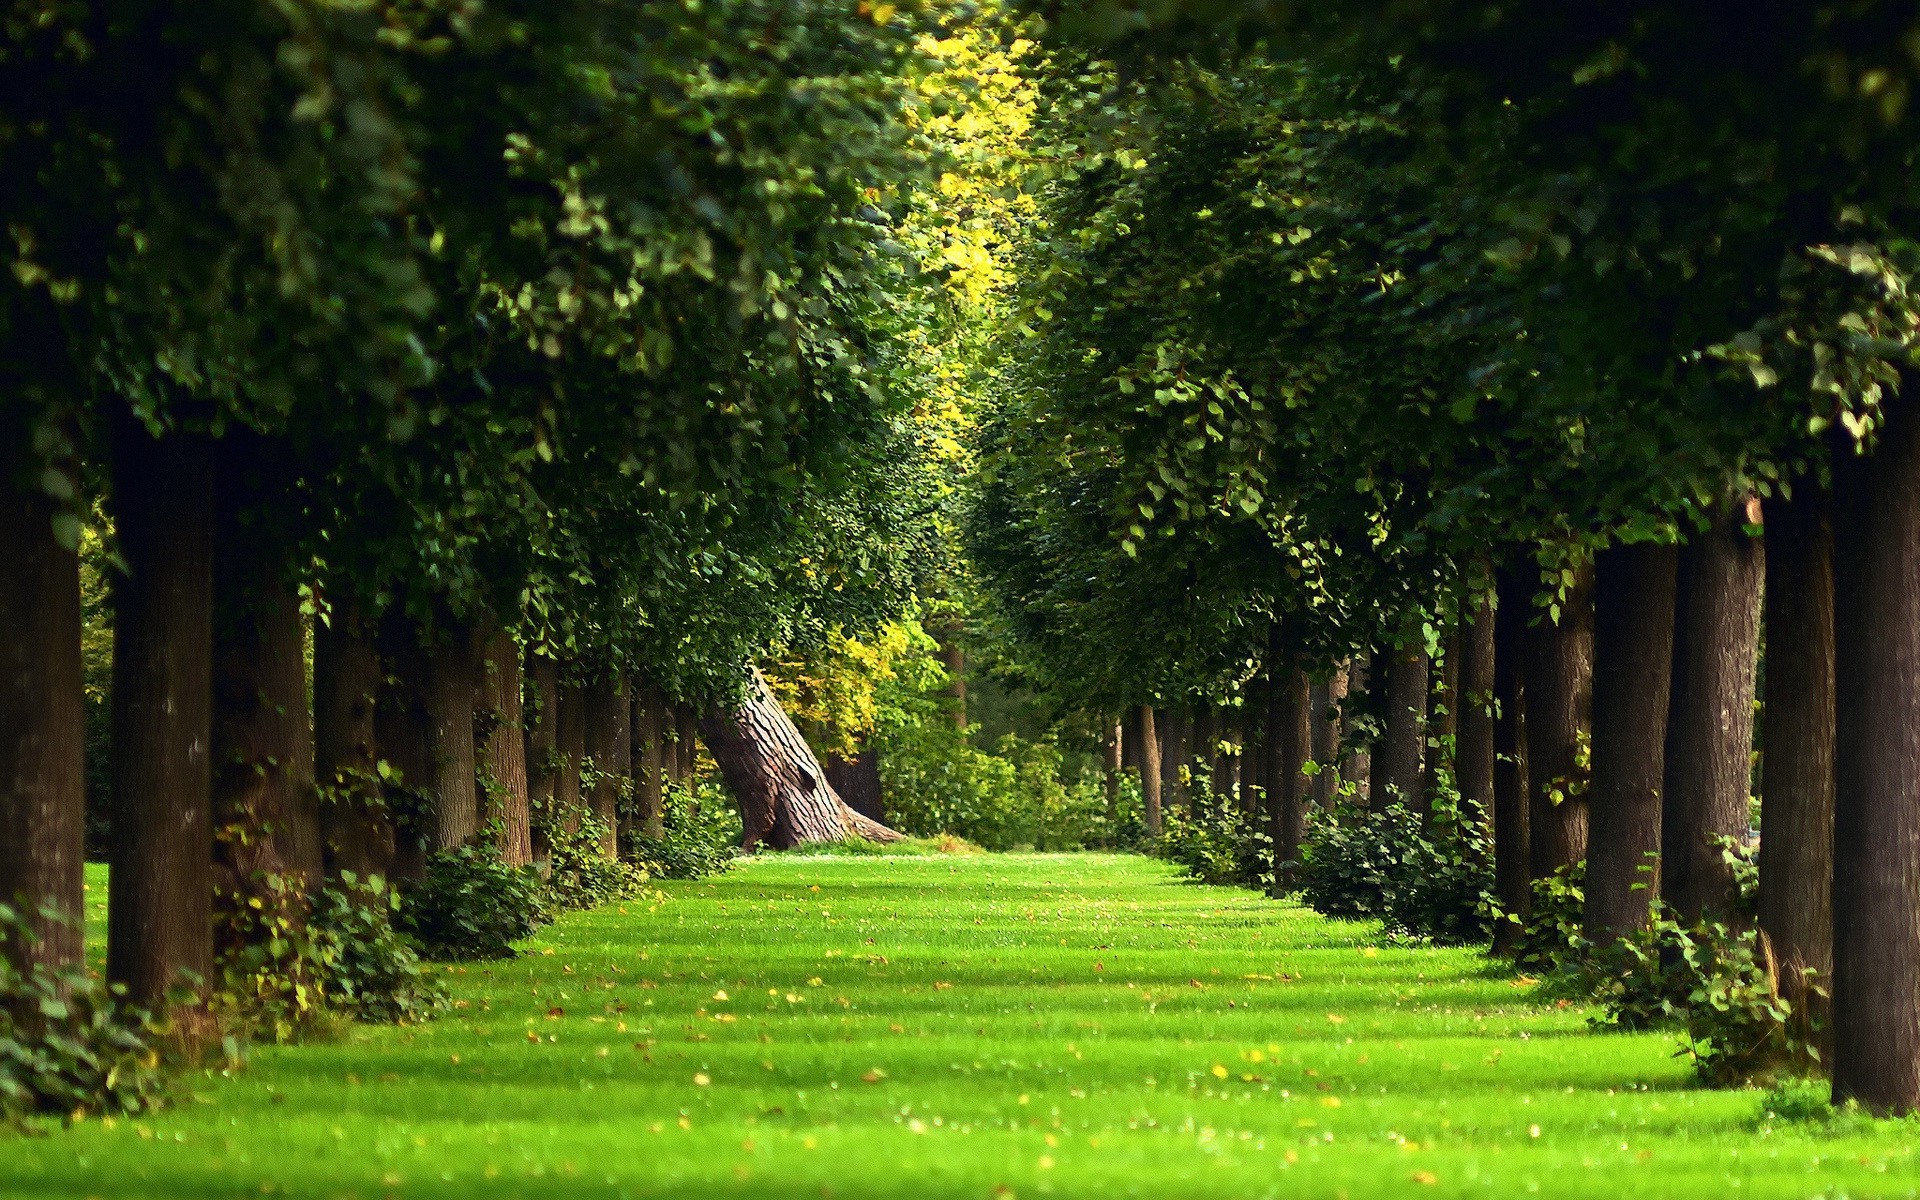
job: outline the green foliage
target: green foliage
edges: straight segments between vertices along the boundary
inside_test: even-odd
[[[953,834],[993,851],[1022,848],[1059,851],[1109,844],[1127,819],[1124,809],[1109,818],[1107,798],[1100,779],[1091,773],[1071,782],[1061,780],[1063,757],[1056,743],[1003,735],[993,754],[981,750],[943,714],[933,719],[883,726],[876,739],[889,821],[902,832],[923,836]]]
[[[1788,1076],[1780,1079],[1765,1093],[1760,1105],[1761,1120],[1811,1124],[1831,1122],[1837,1111],[1832,1102],[1831,1085],[1823,1079]]]
[[[1398,803],[1380,811],[1344,805],[1310,814],[1299,873],[1301,893],[1309,905],[1322,914],[1349,919],[1379,918],[1391,933],[1452,945],[1484,943],[1495,922],[1491,848],[1481,822],[1461,813],[1457,796],[1448,788],[1436,796],[1428,822]]]
[[[334,948],[326,981],[327,1000],[335,1011],[344,1012],[362,1022],[386,1024],[415,1024],[439,1014],[447,1003],[441,983],[424,972],[417,950],[393,925],[403,903],[398,891],[377,875],[364,880],[344,871],[337,881],[323,889],[314,900],[310,921],[316,937],[329,940]]]
[[[738,809],[719,784],[697,777],[691,786],[676,782],[665,787],[662,805],[662,836],[656,839],[639,832],[628,835],[628,854],[657,879],[699,879],[728,870],[737,858],[742,832]]]
[[[548,870],[543,885],[543,901],[549,913],[591,909],[613,901],[636,897],[644,892],[649,874],[643,865],[607,856],[605,848],[609,831],[596,815],[582,810],[570,829],[566,824],[549,825],[543,830],[548,851]]]
[[[1504,914],[1502,919],[1521,924],[1521,930],[1514,947],[1514,962],[1520,969],[1537,973],[1551,973],[1578,962],[1586,945],[1582,935],[1585,903],[1584,888],[1586,864],[1584,859],[1574,864],[1557,868],[1550,876],[1532,881],[1529,913],[1523,921],[1517,914]]]
[[[0,948],[0,1118],[16,1118],[41,1113],[68,1115],[138,1113],[154,1108],[162,1096],[155,1028],[144,1013],[128,1007],[103,983],[83,970],[56,971],[37,965],[24,969]],[[13,907],[0,902],[0,947],[31,945],[33,930]]]
[[[396,925],[420,945],[425,958],[446,961],[511,958],[515,953],[512,943],[528,937],[547,920],[542,881],[532,867],[510,867],[502,861],[497,850],[486,844],[472,844],[428,856],[425,877],[402,888],[402,902],[396,912]]]
[[[1190,805],[1169,807],[1163,814],[1163,833],[1152,849],[1156,855],[1183,866],[1199,882],[1266,890],[1272,879],[1271,839],[1261,821],[1240,812],[1237,806],[1214,792],[1207,771],[1195,772],[1189,782]]]

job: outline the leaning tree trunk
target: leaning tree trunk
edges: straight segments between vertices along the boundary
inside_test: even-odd
[[[1526,716],[1530,780],[1529,861],[1533,878],[1543,878],[1586,857],[1588,845],[1588,815],[1580,757],[1581,742],[1590,729],[1593,657],[1592,565],[1583,564],[1561,603],[1558,621],[1545,613],[1529,628],[1523,666],[1526,676]]]
[[[620,672],[603,672],[588,686],[586,695],[587,725],[587,754],[595,765],[595,780],[587,798],[590,810],[602,827],[601,851],[606,858],[618,857],[617,833],[619,781],[630,772],[632,759],[630,699],[625,680]]]
[[[115,524],[125,573],[115,588],[112,703],[113,823],[109,909],[108,978],[126,988],[129,1001],[158,1013],[166,1008],[167,992],[192,974],[203,988],[210,982],[213,963],[211,763],[212,701],[212,470],[208,438],[175,433],[156,439],[128,412],[117,419],[113,487]]]
[[[1525,567],[1499,572],[1494,623],[1494,744],[1495,756],[1492,817],[1496,893],[1501,909],[1513,919],[1497,922],[1493,943],[1495,953],[1510,953],[1524,921],[1530,914],[1531,889],[1530,844],[1531,795],[1526,718],[1526,678],[1523,668],[1534,589]]]
[[[1596,557],[1593,701],[1588,861],[1585,889],[1584,936],[1605,947],[1624,935],[1647,928],[1657,890],[1666,725],[1671,675],[1677,547],[1642,543],[1608,548]]]
[[[320,813],[326,871],[330,881],[349,871],[358,881],[392,872],[395,855],[395,831],[381,793],[375,728],[382,673],[378,652],[358,609],[349,602],[335,605],[330,619],[316,624],[314,638],[314,689],[316,780],[322,792]]]
[[[1750,824],[1751,755],[1756,662],[1764,568],[1764,546],[1744,532],[1745,504],[1730,497],[1722,502],[1711,527],[1682,549],[1674,647],[1674,668],[1666,747],[1660,895],[1685,922],[1707,914],[1732,915],[1736,882],[1718,841],[1743,836]]]
[[[1149,836],[1158,837],[1162,830],[1162,788],[1161,757],[1154,710],[1151,705],[1141,704],[1134,709],[1129,741],[1137,747],[1139,775],[1143,801],[1145,823]]]
[[[558,727],[560,696],[558,662],[549,655],[529,653],[525,663],[526,694],[532,703],[530,712],[522,712],[526,728],[526,749],[531,839],[535,859],[541,859],[547,856],[546,832],[557,818],[558,786],[560,777]]]
[[[1495,753],[1493,694],[1494,690],[1495,620],[1492,595],[1482,593],[1471,598],[1459,639],[1460,665],[1458,676],[1455,761],[1456,785],[1461,799],[1463,819],[1484,824],[1493,812]]]
[[[1424,765],[1426,749],[1430,660],[1423,647],[1410,647],[1394,651],[1387,668],[1386,689],[1387,712],[1379,765],[1383,804],[1401,803],[1424,819],[1431,805],[1424,784]]]
[[[700,723],[700,731],[742,811],[743,848],[751,849],[763,842],[778,850],[806,844],[836,842],[854,835],[872,841],[898,841],[901,835],[851,809],[832,788],[813,753],[788,715],[781,709],[758,669],[749,667],[749,689],[743,701],[731,708],[714,705]]]
[[[1270,653],[1266,755],[1268,832],[1274,855],[1274,875],[1270,886],[1272,895],[1284,895],[1294,885],[1302,840],[1303,801],[1308,782],[1302,771],[1310,746],[1308,703],[1309,682],[1294,653]]]
[[[880,824],[886,823],[879,767],[879,750],[870,744],[849,760],[835,753],[829,755],[825,770],[829,784],[854,811]]]
[[[664,835],[664,742],[662,731],[666,715],[665,702],[659,688],[650,682],[643,682],[636,676],[631,685],[631,703],[633,723],[634,792],[640,833],[645,837],[657,839]]]
[[[1835,704],[1833,532],[1828,495],[1814,479],[1801,479],[1794,499],[1775,498],[1764,503],[1766,547],[1764,618],[1766,654],[1765,702],[1761,712],[1762,806],[1758,917],[1780,964],[1782,992],[1797,1005],[1807,1000],[1801,970],[1811,968],[1824,980],[1832,975],[1832,904]]]
[[[1920,1110],[1920,428],[1909,398],[1892,402],[1873,457],[1837,463],[1834,521],[1836,548],[1835,627],[1837,692],[1834,864],[1833,1084],[1835,1100],[1854,1099],[1876,1113]]]
[[[79,966],[84,958],[83,873],[85,810],[85,719],[81,650],[81,608],[77,554],[54,534],[57,507],[45,494],[17,491],[14,480],[0,474],[0,903],[22,902],[20,912],[33,934],[32,945],[0,944],[9,960],[25,969],[37,964],[58,970]],[[50,919],[40,916],[44,907],[57,915]]]
[[[498,847],[505,863],[516,867],[533,862],[530,828],[529,787],[519,651],[512,633],[491,619],[483,629],[481,668],[474,721],[482,798],[482,825],[497,826]]]

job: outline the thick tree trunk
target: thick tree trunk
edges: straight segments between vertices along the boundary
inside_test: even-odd
[[[1156,710],[1156,728],[1161,740],[1161,760],[1163,804],[1169,807],[1176,805],[1187,807],[1189,799],[1184,771],[1191,772],[1191,760],[1188,724],[1184,710],[1176,708]]]
[[[1590,729],[1593,658],[1593,575],[1590,561],[1577,570],[1575,582],[1562,599],[1558,622],[1545,613],[1529,628],[1523,666],[1526,676],[1526,724],[1531,791],[1529,823],[1529,858],[1532,877],[1543,878],[1586,857],[1588,841],[1588,809],[1580,760],[1581,743]]]
[[[1463,813],[1469,820],[1488,822],[1493,810],[1495,759],[1494,718],[1494,691],[1495,621],[1492,595],[1483,593],[1472,598],[1462,627],[1458,689],[1458,712],[1456,734],[1456,784],[1462,801]]]
[[[1763,544],[1744,533],[1744,502],[1724,501],[1710,528],[1693,539],[1681,552],[1672,689],[1666,748],[1662,840],[1661,895],[1683,920],[1693,921],[1708,913],[1730,916],[1734,903],[1735,880],[1716,839],[1743,837],[1750,825],[1749,801],[1756,660],[1764,569]]]
[[[951,717],[957,729],[965,730],[968,725],[967,698],[967,679],[965,651],[959,641],[960,626],[956,623],[939,634],[938,641],[941,659],[949,677],[947,689],[951,705]]]
[[[1132,726],[1129,739],[1138,749],[1139,774],[1143,799],[1145,823],[1150,836],[1157,837],[1162,833],[1162,803],[1160,750],[1153,707],[1142,704],[1134,709]]]
[[[121,415],[117,431],[113,481],[116,530],[125,572],[114,592],[112,887],[109,894],[108,978],[125,986],[131,1003],[162,1012],[168,990],[193,975],[201,988],[210,983],[213,962],[211,762],[212,704],[212,518],[211,455],[208,439],[175,433],[155,440],[130,415]]]
[[[1531,886],[1530,839],[1531,794],[1526,717],[1526,676],[1523,667],[1534,589],[1525,565],[1499,572],[1494,627],[1495,760],[1492,821],[1497,899],[1503,911],[1523,922],[1530,913]],[[1512,920],[1497,923],[1492,946],[1496,953],[1509,953],[1521,928]]]
[[[879,768],[879,751],[869,744],[849,760],[833,753],[829,755],[825,770],[829,784],[854,811],[884,826],[886,820]]]
[[[814,755],[789,716],[781,709],[759,671],[750,667],[749,692],[736,708],[711,707],[700,723],[700,731],[741,809],[745,850],[763,843],[780,850],[805,844],[841,841],[853,835],[874,841],[897,841],[901,835],[851,809],[832,788]]]
[[[58,508],[45,496],[17,491],[14,479],[0,473],[0,902],[16,903],[34,935],[33,945],[0,944],[0,951],[22,968],[37,964],[56,969],[77,968],[83,960],[83,868],[85,816],[85,710],[82,684],[81,611],[77,554],[56,538],[52,524]],[[41,917],[43,907],[57,914],[51,919]]]
[[[316,624],[314,643],[314,688],[316,777],[323,794],[320,812],[327,876],[332,880],[349,871],[360,881],[375,875],[386,876],[392,869],[396,851],[394,828],[380,790],[375,723],[382,673],[378,652],[357,609],[350,604],[335,605],[331,620]]]
[[[1387,715],[1380,757],[1380,777],[1384,803],[1398,802],[1424,818],[1431,807],[1425,787],[1424,765],[1426,752],[1430,659],[1423,648],[1415,647],[1395,651],[1388,665],[1386,684]]]
[[[1340,745],[1342,730],[1339,718],[1339,707],[1345,699],[1348,687],[1348,668],[1344,663],[1336,666],[1325,683],[1314,685],[1309,696],[1310,746],[1311,757],[1319,769],[1313,778],[1312,789],[1314,803],[1321,809],[1329,809],[1337,802],[1341,778]]]
[[[479,665],[471,631],[463,627],[454,629],[442,642],[426,649],[423,697],[426,708],[430,762],[428,852],[455,849],[475,838],[480,825],[474,721]]]
[[[224,886],[237,895],[248,894],[255,874],[284,876],[300,890],[318,887],[325,872],[307,688],[304,623],[297,594],[266,569],[257,555],[225,537],[235,523],[222,519],[215,560],[214,703],[212,733],[214,817],[217,861],[226,875]]]
[[[1427,725],[1426,751],[1423,772],[1423,788],[1429,809],[1438,793],[1442,773],[1456,768],[1453,757],[1456,748],[1460,705],[1459,696],[1463,634],[1460,625],[1448,630],[1438,668],[1432,672],[1432,704]]]
[[[1670,689],[1678,548],[1644,543],[1611,547],[1596,558],[1593,704],[1588,860],[1584,935],[1599,946],[1647,927],[1658,888],[1666,725]]]
[[[583,781],[583,767],[587,751],[588,710],[585,687],[576,683],[565,683],[560,686],[556,725],[558,761],[555,788],[555,825],[571,833],[577,830],[586,798]]]
[[[1373,756],[1371,744],[1364,741],[1352,747],[1343,764],[1341,777],[1354,785],[1354,803],[1360,807],[1368,807],[1371,803],[1373,768]],[[1345,715],[1351,708],[1357,708],[1365,703],[1369,687],[1378,685],[1378,677],[1371,671],[1371,656],[1363,655],[1350,660],[1347,671],[1347,689],[1342,701],[1342,717],[1340,723],[1343,736],[1352,723]]]
[[[529,788],[519,651],[512,633],[492,620],[483,628],[481,668],[474,721],[480,779],[483,825],[496,827],[497,847],[507,865],[520,866],[533,862],[530,828]]]
[[[1274,895],[1286,894],[1294,884],[1302,834],[1303,801],[1308,783],[1301,769],[1307,757],[1310,740],[1308,704],[1309,681],[1293,653],[1279,651],[1277,644],[1270,653],[1270,688],[1268,696],[1267,766],[1268,790],[1268,832],[1273,847],[1275,867],[1271,890]]]
[[[696,773],[697,768],[700,721],[699,712],[690,704],[676,704],[673,708],[677,731],[675,780],[683,784],[689,783]]]
[[[1245,692],[1241,714],[1242,736],[1241,772],[1239,794],[1242,813],[1250,818],[1265,811],[1266,798],[1268,699],[1271,688],[1262,674],[1251,681]]]
[[[1217,776],[1218,750],[1218,722],[1216,710],[1210,702],[1202,701],[1194,709],[1189,731],[1189,746],[1191,757],[1191,771],[1195,774],[1206,774],[1210,791],[1217,791],[1220,782]],[[1191,787],[1187,796],[1189,815],[1198,815],[1197,797]]]
[[[375,739],[381,759],[398,775],[383,781],[383,797],[394,826],[395,850],[390,870],[397,879],[412,880],[423,876],[431,837],[432,744],[424,695],[425,661],[412,624],[401,614],[390,610],[380,625],[379,642],[383,680],[375,715]]]
[[[633,686],[632,707],[634,722],[634,789],[639,828],[643,836],[656,839],[664,836],[664,765],[662,727],[667,718],[665,702],[658,687],[650,682],[642,684],[636,679]]]
[[[1920,1107],[1920,426],[1908,397],[1892,401],[1873,457],[1838,462],[1833,525],[1836,545],[1835,634],[1838,679],[1833,894],[1833,1074],[1835,1099],[1854,1099],[1875,1112],[1910,1112]]]
[[[523,721],[526,726],[526,748],[531,839],[535,860],[544,859],[549,854],[544,831],[557,817],[559,770],[558,720],[560,704],[559,673],[557,660],[542,654],[529,654],[524,662],[526,698],[531,702],[530,711],[523,710]]]
[[[1762,835],[1759,866],[1759,921],[1781,966],[1782,991],[1797,1004],[1806,1000],[1800,971],[1810,967],[1827,980],[1832,973],[1834,810],[1835,665],[1833,532],[1829,497],[1814,479],[1802,479],[1791,502],[1781,497],[1765,502],[1766,551],[1764,612],[1766,659],[1765,702],[1762,711]]]
[[[620,781],[630,773],[632,758],[630,701],[624,676],[617,672],[598,675],[587,688],[587,752],[595,767],[595,780],[589,796],[589,808],[603,827],[602,852],[609,858],[617,857],[617,807]]]

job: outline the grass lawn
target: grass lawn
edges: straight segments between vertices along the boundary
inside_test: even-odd
[[[0,1141],[0,1192],[10,1195],[209,1197],[553,1196],[1328,1196],[1908,1196],[1920,1191],[1914,1123],[1765,1123],[1759,1091],[1697,1091],[1666,1035],[1590,1034],[1582,1010],[1541,1005],[1473,952],[1380,946],[1374,932],[1241,892],[1193,886],[1155,862],[1126,856],[771,857],[713,881],[665,886],[665,900],[575,916],[550,929],[517,961],[452,971],[458,1011],[423,1029],[356,1029],[336,1043],[260,1049],[234,1077],[195,1076],[189,1097],[156,1117]]]

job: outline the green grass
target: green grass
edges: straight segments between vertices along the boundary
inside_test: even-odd
[[[244,1071],[193,1077],[190,1097],[158,1116],[0,1142],[0,1190],[8,1194],[165,1197],[306,1196],[1125,1196],[1814,1196],[1912,1195],[1919,1186],[1909,1124],[1762,1122],[1761,1092],[1697,1090],[1667,1036],[1589,1033],[1583,1010],[1540,1004],[1472,952],[1379,946],[1374,932],[1241,892],[1190,885],[1156,862],[1115,856],[786,856],[755,861],[716,881],[667,885],[665,899],[575,916],[550,929],[520,960],[451,972],[460,1010],[424,1029],[358,1029],[337,1043],[258,1050]]]

